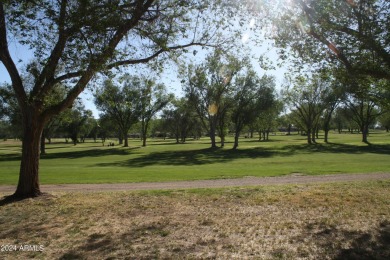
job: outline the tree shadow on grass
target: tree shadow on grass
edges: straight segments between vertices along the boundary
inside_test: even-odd
[[[151,223],[149,224],[144,224],[139,226],[125,227],[130,229],[126,232],[116,235],[118,234],[110,234],[94,233],[88,236],[80,246],[65,253],[59,259],[65,260],[66,259],[85,259],[85,256],[94,253],[98,255],[103,255],[109,258],[105,259],[114,259],[121,258],[130,253],[139,255],[137,259],[158,259],[158,251],[151,250],[151,248],[155,248],[162,245],[157,242],[160,238],[168,236],[170,232],[167,223]],[[134,243],[141,243],[145,246],[137,252],[130,246]]]
[[[390,222],[384,220],[379,226],[367,232],[343,230],[332,226],[323,228],[322,230],[314,234],[313,238],[315,243],[326,252],[332,253],[332,259],[341,260],[375,259],[390,259]]]
[[[366,153],[385,154],[390,154],[390,145],[379,145],[359,146],[344,144],[316,144],[312,145],[290,145],[279,148],[266,147],[244,148],[236,150],[226,149],[218,149],[210,148],[195,150],[185,150],[165,151],[153,152],[126,160],[106,163],[100,163],[95,166],[144,167],[154,165],[168,165],[172,166],[179,165],[194,166],[199,165],[230,162],[237,159],[248,158],[252,159],[263,158],[269,158],[275,156],[292,156],[298,153],[304,154],[319,153],[335,153],[358,154]]]
[[[85,157],[101,157],[113,155],[128,155],[134,150],[136,150],[140,148],[138,147],[128,147],[124,149],[109,148],[105,149],[104,148],[98,149],[92,149],[77,151],[62,152],[52,153],[41,155],[41,159],[77,159]]]
[[[110,166],[133,167],[144,167],[152,165],[182,165],[191,166],[227,162],[242,158],[268,158],[273,156],[275,152],[266,148],[255,148],[238,150],[224,149],[218,149],[206,148],[208,149],[192,150],[168,151],[154,152],[138,157],[123,161],[117,162],[96,164],[99,166]]]
[[[369,153],[378,154],[390,154],[390,145],[381,145],[375,144],[360,146],[354,145],[333,143],[323,144],[318,143],[316,144],[288,145],[280,148],[281,152],[280,155],[291,155],[297,153],[314,153],[318,152],[325,153],[336,153],[357,154]]]
[[[106,148],[94,149],[89,149],[77,151],[70,151],[50,153],[42,154],[40,158],[43,159],[77,159],[85,157],[101,157],[113,155],[127,155],[135,152],[133,151],[139,149],[139,147],[129,147],[124,149],[110,148]],[[0,161],[21,161],[21,154],[6,154],[0,156]]]

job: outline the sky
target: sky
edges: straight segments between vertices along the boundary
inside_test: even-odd
[[[274,75],[276,79],[277,90],[280,90],[284,77],[284,73],[288,71],[286,67],[277,68],[276,70],[270,70],[266,71],[261,68],[259,64],[258,59],[262,54],[269,58],[270,60],[275,62],[279,59],[275,49],[272,48],[272,43],[268,41],[265,41],[262,46],[255,46],[251,40],[254,37],[250,30],[254,25],[254,21],[252,21],[247,25],[247,29],[243,34],[241,42],[249,48],[253,57],[252,64],[261,77],[263,74]],[[178,78],[177,66],[172,64],[168,64],[163,73],[159,77],[160,81],[168,87],[168,91],[174,93],[177,97],[182,95],[180,80]],[[26,46],[22,46],[14,41],[9,43],[9,47],[10,53],[19,70],[20,71],[26,63],[34,57],[33,52]],[[95,118],[99,118],[99,112],[94,104],[92,94],[90,90],[85,90],[80,96],[86,108],[91,110]],[[10,77],[3,64],[0,61],[0,84],[5,83],[3,82],[11,83]],[[195,60],[205,56],[200,53],[195,58],[191,53],[187,58]]]

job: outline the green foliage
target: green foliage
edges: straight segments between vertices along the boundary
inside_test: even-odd
[[[170,136],[175,138],[177,143],[185,143],[187,138],[191,135],[199,137],[202,136],[202,128],[200,123],[195,113],[192,108],[189,104],[187,99],[183,98],[172,101],[172,105],[169,109],[164,109],[162,115],[162,128],[164,135],[169,134]]]
[[[233,126],[234,124],[235,142],[234,149],[236,149],[238,145],[238,138],[244,126],[251,124],[255,121],[257,116],[272,107],[275,101],[275,81],[273,77],[265,76],[259,78],[253,70],[249,70],[245,75],[237,77],[235,84],[235,88],[233,96],[233,103],[231,115]]]
[[[128,146],[127,139],[128,132],[132,125],[138,121],[141,111],[141,94],[139,91],[139,86],[141,82],[140,78],[135,78],[131,81],[127,81],[121,86],[116,84],[110,80],[106,80],[102,89],[98,90],[95,95],[95,104],[105,117],[108,117],[117,124],[125,141],[125,146]]]
[[[280,11],[273,13],[274,21],[279,29],[272,35],[276,42],[277,46],[288,48],[293,52],[292,60],[297,61],[297,66],[303,60],[316,67],[322,67],[338,63],[343,65],[353,76],[368,75],[380,79],[390,79],[390,54],[387,46],[389,45],[390,3],[384,0],[356,0],[352,1],[324,0],[313,1],[303,0],[289,1],[289,4],[278,5],[275,9]]]
[[[221,138],[221,146],[223,147],[227,124],[227,114],[232,105],[233,101],[231,97],[235,87],[233,83],[235,77],[243,67],[247,60],[241,60],[234,56],[223,52],[217,49],[215,52],[206,57],[206,61],[202,64],[197,66],[189,65],[183,68],[183,81],[184,85],[183,89],[188,100],[193,108],[196,112],[203,126],[207,130],[211,140],[212,147],[216,147],[215,134],[217,131]]]

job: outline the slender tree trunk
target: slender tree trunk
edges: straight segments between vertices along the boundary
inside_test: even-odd
[[[147,130],[147,126],[146,121],[145,123],[143,119],[142,121],[142,128],[141,126],[142,130],[141,128],[142,134],[142,146],[145,147],[146,147]]]
[[[367,126],[363,126],[362,129],[362,142],[367,143],[368,143],[368,134],[369,130],[368,129],[368,124]]]
[[[13,196],[17,198],[21,198],[34,197],[41,195],[39,183],[39,169],[40,149],[40,145],[42,133],[44,126],[44,121],[39,119],[39,118],[34,112],[32,108],[31,111],[26,111],[24,117],[22,148],[22,155],[19,176],[19,180],[18,185],[16,191]]]
[[[311,133],[311,139],[312,143],[316,143],[316,131],[314,128]]]
[[[239,131],[236,131],[234,139],[234,144],[232,149],[235,150],[236,150],[238,146],[239,136],[240,135]]]
[[[210,128],[210,132],[211,146],[212,148],[216,148],[217,147],[216,142],[216,137],[215,133],[216,129],[216,126],[214,118],[212,118],[211,121]]]
[[[221,140],[221,148],[223,148],[225,144],[225,136],[223,135],[222,134],[220,138]]]
[[[128,143],[128,137],[127,130],[124,134],[124,147],[128,147],[129,146]]]
[[[44,131],[43,129],[42,134],[40,141],[41,139],[40,146],[40,153],[42,154],[46,154],[45,147],[45,138],[46,140],[45,133],[45,129]]]
[[[307,136],[307,140],[308,144],[312,144],[311,133],[312,132],[308,129],[306,134]]]
[[[143,141],[142,146],[145,147],[146,147],[146,134],[143,133],[142,136],[143,136],[142,139],[142,143]]]
[[[324,142],[327,143],[328,143],[328,137],[329,129],[324,129]]]

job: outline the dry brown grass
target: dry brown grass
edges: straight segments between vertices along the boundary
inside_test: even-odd
[[[0,245],[43,245],[43,252],[31,252],[24,251],[0,252],[0,258],[11,259],[157,259],[340,259],[390,259],[390,181],[379,181],[367,183],[311,184],[249,188],[189,190],[150,192],[76,193],[56,193],[51,197],[32,199],[4,205],[0,207]]]

